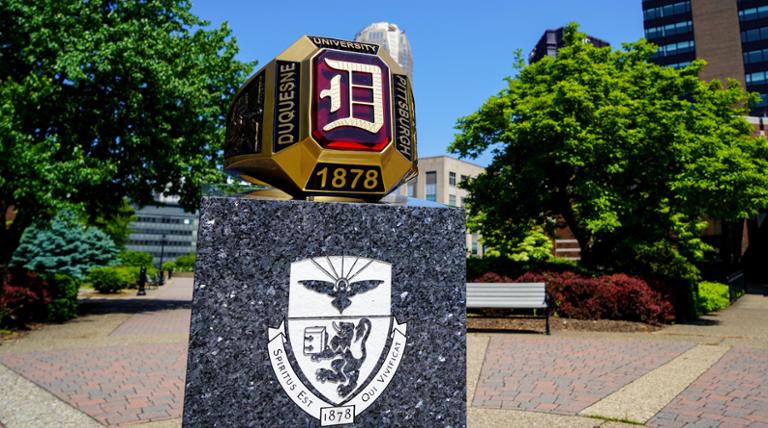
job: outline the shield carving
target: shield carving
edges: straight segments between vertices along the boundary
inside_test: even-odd
[[[394,376],[405,348],[406,338],[406,325],[397,321],[391,311],[391,264],[373,259],[350,256],[326,256],[301,260],[291,264],[288,309],[287,319],[278,328],[270,329],[268,346],[273,369],[282,387],[292,400],[307,413],[320,420],[322,426],[345,424],[350,423],[382,394]]]

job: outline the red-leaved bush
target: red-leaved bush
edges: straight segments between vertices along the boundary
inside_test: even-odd
[[[662,292],[655,291],[645,280],[623,274],[606,275],[594,277],[583,276],[569,271],[563,272],[543,271],[545,272],[528,272],[515,279],[501,276],[491,272],[485,273],[471,282],[546,282],[550,303],[560,316],[578,319],[606,319],[636,321],[652,324],[668,323],[674,319],[674,310],[672,305]]]
[[[471,282],[486,283],[508,283],[515,282],[512,278],[505,276],[500,275],[494,272],[487,272],[475,279]]]
[[[0,325],[19,327],[23,327],[26,323],[46,319],[47,305],[51,302],[51,298],[48,285],[44,278],[30,271],[20,268],[7,268],[0,265]]]

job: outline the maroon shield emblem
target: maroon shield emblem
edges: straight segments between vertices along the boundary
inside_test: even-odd
[[[389,68],[378,56],[324,49],[315,57],[312,64],[313,76],[313,87],[312,136],[323,148],[357,151],[382,151],[391,140]]]

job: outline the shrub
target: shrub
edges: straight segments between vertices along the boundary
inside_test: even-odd
[[[128,282],[127,288],[137,288],[140,278],[140,267],[132,266],[119,266],[115,268],[121,272],[126,278]],[[157,276],[158,272],[154,266],[150,265],[147,268],[147,280],[149,281]]]
[[[658,290],[654,290],[653,284],[649,283],[642,279],[622,274],[615,274],[605,278],[616,287],[616,310],[615,319],[644,322],[654,324],[673,322],[674,316],[673,305],[668,296]]]
[[[194,271],[195,267],[196,256],[195,253],[191,253],[184,255],[180,256],[175,259],[176,270],[182,272],[190,272]]]
[[[528,263],[540,263],[552,258],[552,251],[553,245],[552,241],[539,227],[529,232],[517,245],[512,248],[509,258],[514,261]]]
[[[12,327],[24,327],[28,322],[37,321],[42,321],[46,319],[46,309],[51,300],[47,282],[38,274],[22,268],[12,268],[0,267],[0,325]]]
[[[696,309],[698,313],[707,313],[724,309],[730,305],[730,301],[729,286],[721,283],[704,281],[698,284],[698,292],[695,300],[696,304]]]
[[[151,254],[147,252],[128,250],[124,250],[119,253],[118,257],[119,265],[122,266],[132,266],[136,267],[147,266],[147,267],[152,266],[153,262],[153,258]]]
[[[513,278],[506,276],[500,275],[494,272],[488,272],[472,280],[471,282],[486,283],[509,283],[514,282]]]
[[[513,280],[509,278],[490,272],[477,278],[476,282],[546,282],[550,303],[560,316],[579,319],[609,319],[637,321],[653,324],[671,322],[674,317],[673,307],[661,292],[655,290],[644,280],[622,274],[606,275],[593,277],[581,275],[570,271],[560,272],[543,271],[526,273]]]
[[[91,267],[105,265],[111,262],[117,252],[117,248],[112,240],[105,233],[94,227],[89,227],[79,220],[76,214],[70,210],[62,210],[47,224],[29,226],[24,232],[9,264],[37,272],[58,273],[74,276],[80,279],[84,278]]]
[[[48,306],[47,311],[47,320],[55,322],[62,322],[77,317],[77,297],[80,285],[80,280],[71,276],[60,274],[56,274],[49,277],[48,280],[51,296],[51,301]]]
[[[129,267],[95,267],[89,272],[88,279],[92,284],[95,289],[101,293],[116,293],[123,289],[135,284],[134,279]]]
[[[518,262],[504,256],[485,256],[482,258],[471,257],[467,259],[467,279],[471,282],[486,273],[491,272],[510,278],[515,278],[527,272],[534,271],[541,271],[560,272],[571,271],[586,275],[591,275],[591,272],[580,266],[575,262],[570,260],[554,257],[542,262]]]

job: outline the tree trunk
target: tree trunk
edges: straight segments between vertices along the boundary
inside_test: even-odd
[[[585,266],[589,267],[593,267],[592,249],[590,246],[590,236],[578,223],[566,192],[561,189],[559,192],[560,198],[560,205],[559,210],[565,221],[579,244],[580,250],[580,263]]]
[[[24,221],[23,216],[17,214],[13,221],[10,225],[7,225],[7,215],[8,207],[1,207],[0,220],[3,223],[0,223],[0,265],[7,265],[19,244],[22,232],[26,226],[21,224]]]

